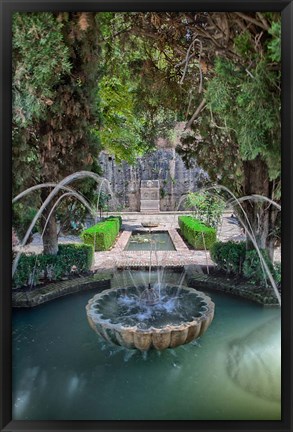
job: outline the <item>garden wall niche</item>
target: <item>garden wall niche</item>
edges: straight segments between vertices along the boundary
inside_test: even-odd
[[[122,208],[129,211],[140,211],[141,195],[141,182],[148,180],[159,180],[159,209],[162,211],[171,211],[176,209],[181,196],[189,191],[195,191],[200,187],[203,181],[207,178],[207,174],[197,165],[195,160],[192,168],[187,169],[180,155],[173,149],[159,149],[141,158],[138,158],[135,165],[130,165],[125,162],[117,164],[114,157],[105,152],[100,153],[99,160],[103,173],[102,175],[109,180],[112,189]]]
[[[140,211],[142,211],[155,212],[160,210],[160,187],[159,180],[141,180],[140,193]]]

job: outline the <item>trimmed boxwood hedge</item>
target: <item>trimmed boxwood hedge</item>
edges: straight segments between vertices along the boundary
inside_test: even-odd
[[[71,274],[80,274],[90,269],[93,261],[93,248],[91,245],[79,244],[60,244],[59,246],[58,255],[30,254],[21,254],[13,280],[13,287],[18,288],[24,286],[33,286],[38,284],[43,279],[54,281],[57,281]]]
[[[178,221],[182,236],[187,240],[189,244],[197,250],[201,250],[205,249],[209,250],[216,241],[216,229],[211,227],[207,226],[198,220],[190,216],[179,216]]]
[[[81,233],[81,237],[84,243],[94,246],[95,251],[104,251],[109,249],[114,243],[119,232],[121,228],[122,223],[122,219],[119,215],[118,217],[110,217],[99,223],[85,230]]]

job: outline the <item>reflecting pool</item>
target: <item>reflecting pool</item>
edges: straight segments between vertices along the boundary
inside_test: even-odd
[[[156,250],[161,251],[163,250],[168,251],[175,250],[174,245],[168,232],[151,232],[153,233],[145,232],[134,232],[131,236],[129,241],[124,250],[135,251],[145,251]]]

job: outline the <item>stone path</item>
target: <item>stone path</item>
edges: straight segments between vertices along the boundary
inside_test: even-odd
[[[156,224],[157,226],[151,228],[152,231],[168,231],[176,250],[174,251],[158,251],[152,254],[152,265],[173,267],[191,265],[213,265],[209,252],[190,250],[178,233],[178,217],[182,212],[166,212],[155,214],[131,213],[122,213],[123,220],[122,231],[112,249],[105,252],[95,252],[94,259],[93,269],[97,270],[115,268],[131,268],[148,267],[150,263],[150,251],[128,251],[124,250],[128,242],[133,231],[139,230],[148,232],[150,228],[146,228],[141,224]],[[231,212],[226,212],[223,216],[222,222],[218,232],[218,239],[222,241],[232,240],[237,241],[244,240],[245,236],[243,232],[237,224],[235,219],[231,217]],[[39,253],[43,250],[40,235],[35,235],[32,243],[25,247],[24,251]],[[81,242],[80,238],[75,236],[59,237],[59,243],[64,243]],[[275,255],[276,261],[280,261],[280,250],[276,250]]]
[[[123,221],[122,232],[113,248],[109,251],[105,252],[96,252],[95,255],[94,269],[117,267],[115,268],[131,268],[148,267],[150,264],[150,251],[126,251],[124,250],[130,238],[132,232],[137,230],[148,232],[150,228],[144,228],[143,224],[157,224],[157,226],[151,228],[151,232],[162,231],[168,231],[176,250],[174,251],[161,251],[153,252],[151,257],[153,266],[163,266],[174,267],[188,265],[213,265],[209,252],[190,250],[178,233],[178,216],[180,213],[165,213],[161,214],[149,214],[133,213],[123,214]],[[234,223],[230,223],[230,213],[224,215],[222,224],[219,230],[219,239],[222,240],[232,239],[236,240],[245,239],[238,225]]]

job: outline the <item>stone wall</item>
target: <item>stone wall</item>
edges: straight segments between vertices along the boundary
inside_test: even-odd
[[[141,180],[159,180],[160,186],[160,211],[169,211],[176,210],[181,196],[189,191],[196,191],[207,177],[207,175],[202,169],[197,166],[196,161],[191,169],[186,168],[182,159],[177,153],[175,149],[159,149],[137,160],[136,165],[130,165],[125,162],[119,164],[115,162],[115,158],[105,152],[101,152],[99,158],[99,162],[103,171],[103,176],[109,180],[112,189],[122,208],[129,211],[140,211],[140,184]]]

